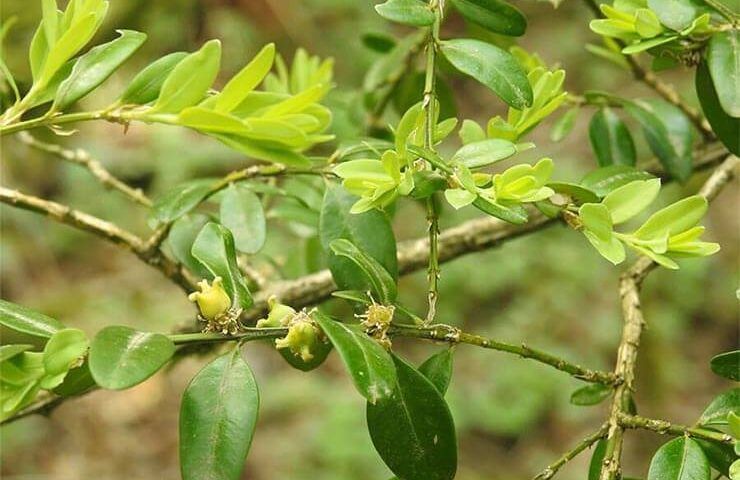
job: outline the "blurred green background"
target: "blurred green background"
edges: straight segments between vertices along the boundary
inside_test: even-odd
[[[540,347],[595,368],[612,369],[621,326],[617,289],[619,271],[597,255],[583,237],[560,226],[443,265],[438,320],[475,332]],[[207,38],[223,40],[223,76],[229,78],[266,43],[274,41],[286,59],[301,45],[313,54],[335,57],[336,88],[328,102],[337,109],[334,131],[341,140],[358,136],[363,115],[361,80],[378,55],[364,47],[359,36],[366,31],[400,34],[375,14],[369,1],[337,0],[115,0],[97,41],[108,41],[116,28],[132,28],[150,35],[145,47],[80,108],[98,106],[121,91],[134,73],[155,58],[170,51],[196,48]],[[0,430],[2,445],[0,475],[5,479],[178,479],[177,426],[179,398],[187,382],[207,359],[193,356],[125,393],[100,391],[65,404],[49,418],[30,417]],[[2,206],[1,297],[34,308],[91,334],[108,324],[122,324],[153,331],[168,331],[192,318],[192,304],[157,272],[109,244],[33,214]],[[709,239],[722,243],[722,252],[708,259],[685,261],[678,272],[657,271],[645,283],[644,308],[649,325],[639,359],[637,400],[641,414],[692,424],[712,397],[730,385],[709,372],[708,358],[738,345],[738,190],[736,182],[720,195],[706,221]],[[567,400],[579,382],[547,367],[496,352],[459,345],[449,399],[459,434],[460,480],[530,478],[570,446],[599,427],[607,407],[574,407]],[[374,451],[365,427],[363,398],[356,394],[335,353],[319,370],[306,374],[291,369],[266,345],[250,344],[248,354],[261,388],[262,403],[259,424],[243,478],[253,479],[386,479],[391,476]],[[40,137],[74,147],[85,147],[111,171],[154,196],[179,182],[196,176],[219,175],[246,164],[245,159],[212,140],[175,128],[132,125],[125,133],[120,125],[87,123],[72,137],[54,137],[47,132],[36,132]],[[631,81],[628,73],[585,52],[584,43],[599,41],[588,30],[589,11],[577,0],[567,0],[555,10],[549,2],[516,1],[529,18],[529,29],[520,44],[567,70],[566,88],[575,94],[588,89],[607,90],[626,97],[650,96],[652,92]],[[3,185],[67,203],[142,233],[147,231],[147,212],[114,193],[107,192],[83,170],[3,138],[0,169]],[[594,166],[586,134],[590,112],[584,109],[571,136],[556,145],[547,139],[552,118],[532,136],[539,148],[529,157],[549,155],[557,162],[556,179],[575,180]],[[272,278],[293,278],[307,271],[302,253],[309,247],[297,231],[276,220],[270,224],[267,253],[255,262]],[[37,1],[1,0],[3,20],[17,14],[19,21],[6,40],[4,56],[20,81],[28,81],[27,46],[41,12]],[[484,121],[503,110],[501,103],[481,86],[458,77],[450,79],[460,117]],[[645,477],[650,456],[663,439],[652,433],[628,433],[625,475]],[[417,203],[401,203],[394,224],[399,240],[424,235],[423,209]],[[425,274],[418,273],[402,280],[402,301],[421,312],[425,307]],[[692,104],[696,104],[690,71],[680,69],[664,74]],[[399,339],[400,352],[418,362],[440,347]],[[666,187],[659,201],[664,204],[695,191],[703,178],[695,178],[686,185]],[[559,479],[584,479],[590,454],[585,453],[562,470]],[[476,213],[457,214],[446,209],[442,226],[452,226]],[[449,19],[445,32],[463,35],[467,27],[457,18]]]

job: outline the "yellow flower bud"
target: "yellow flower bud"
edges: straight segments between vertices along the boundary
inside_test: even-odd
[[[268,300],[269,312],[267,318],[258,320],[256,325],[258,328],[275,327],[283,327],[288,326],[292,318],[297,312],[290,306],[282,304],[277,301],[277,297],[273,295]]]
[[[277,349],[289,348],[293,354],[300,357],[305,363],[313,359],[312,350],[318,346],[319,340],[319,329],[314,325],[309,316],[302,312],[301,314],[294,315],[291,321],[286,337],[276,340],[275,345]]]
[[[215,277],[211,285],[206,279],[198,283],[200,291],[191,293],[188,297],[190,301],[196,302],[203,317],[208,320],[213,320],[227,312],[231,306],[231,300],[227,292],[223,289],[221,277]]]

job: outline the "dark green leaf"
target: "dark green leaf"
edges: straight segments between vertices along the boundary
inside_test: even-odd
[[[333,347],[330,342],[320,342],[317,348],[311,350],[313,357],[311,360],[305,361],[299,356],[296,355],[288,349],[279,349],[278,351],[288,364],[297,369],[305,372],[310,371],[320,366],[326,359]]]
[[[618,116],[610,109],[605,107],[595,113],[589,125],[589,136],[593,150],[597,158],[597,162],[601,167],[616,164],[634,166],[636,162],[636,152],[632,137],[626,126]]]
[[[192,255],[206,267],[214,277],[222,277],[224,287],[231,298],[232,304],[244,309],[250,308],[254,302],[245,280],[242,275],[237,262],[233,236],[228,229],[214,222],[208,222],[203,228],[196,238],[191,250]]]
[[[131,82],[121,96],[120,103],[125,105],[129,104],[142,105],[153,101],[157,99],[163,84],[167,77],[177,64],[187,56],[187,52],[175,52],[164,56],[153,62],[138,73]]]
[[[443,396],[446,392],[449,386],[453,371],[453,348],[446,348],[430,357],[420,365],[419,370],[437,389]]]
[[[606,441],[602,439],[597,442],[593,452],[589,466],[588,475],[588,480],[599,480],[604,458],[606,453]]]
[[[690,176],[692,169],[692,150],[693,136],[691,124],[687,117],[675,106],[662,100],[654,99],[628,101],[624,103],[626,110],[641,124],[650,148],[670,175],[680,181],[684,181]]]
[[[69,370],[62,383],[53,390],[57,395],[65,397],[80,395],[90,390],[96,386],[95,380],[93,378],[89,369],[89,362],[85,361],[81,366]]]
[[[153,213],[158,220],[164,223],[171,222],[192,210],[200,204],[212,191],[213,180],[207,179],[198,179],[181,184],[171,189],[155,201],[153,207]]]
[[[727,114],[736,118],[740,117],[740,35],[737,29],[729,29],[724,31],[713,34],[710,39],[707,54],[707,64],[721,105]]]
[[[259,198],[246,186],[239,184],[232,184],[226,190],[221,200],[220,211],[220,219],[222,224],[230,230],[233,234],[236,248],[243,252],[252,254],[258,252],[265,243],[266,235],[266,221],[264,211]]]
[[[384,304],[389,304],[393,302],[397,295],[397,288],[394,280],[386,270],[373,258],[367,255],[356,247],[353,243],[345,239],[336,239],[330,243],[330,247],[333,253],[350,259],[361,269],[372,286],[372,291],[379,301]]]
[[[711,359],[711,368],[713,372],[720,376],[736,381],[740,381],[740,350],[736,350],[724,353],[717,355]]]
[[[736,155],[740,155],[740,118],[734,118],[727,114],[720,104],[718,96],[706,63],[702,62],[697,68],[695,80],[695,84],[698,98],[700,102],[702,109],[714,132],[722,143],[727,147],[730,152]]]
[[[391,395],[396,381],[396,373],[393,361],[387,351],[374,340],[365,334],[359,326],[340,323],[320,313],[316,312],[313,317],[333,344],[343,361],[358,391],[371,403],[375,403]]]
[[[457,467],[457,446],[454,423],[448,407],[437,388],[424,376],[400,358],[393,356],[397,374],[397,380],[392,395],[379,401],[375,404],[367,403],[367,422],[370,435],[374,445],[383,460],[393,473],[405,480],[450,480],[454,478]]]
[[[656,453],[651,462],[648,474],[648,480],[710,480],[710,467],[707,459],[700,447],[692,438],[681,437],[664,444]]]
[[[512,55],[498,47],[481,41],[470,39],[456,39],[441,42],[441,51],[450,63],[461,72],[471,76],[492,90],[508,104],[517,109],[523,109],[532,105],[533,99],[532,90],[526,75],[517,61]]]
[[[361,40],[364,46],[378,53],[386,53],[393,49],[396,44],[395,39],[391,36],[384,33],[372,32],[368,32],[361,35]]]
[[[599,384],[592,384],[580,388],[573,392],[570,398],[570,403],[580,406],[588,406],[595,405],[602,402],[611,395],[612,389],[607,386]]]
[[[515,7],[508,3],[498,0],[452,0],[452,3],[459,12],[469,21],[477,24],[487,29],[492,32],[512,36],[520,36],[524,34],[527,26],[526,17]]]
[[[142,332],[123,326],[109,326],[100,331],[94,338],[90,347],[89,360],[90,372],[96,383],[103,388],[117,390],[129,388],[142,382],[158,371],[173,355],[175,348],[171,340],[166,336],[158,333]]]
[[[582,186],[596,193],[599,197],[603,197],[612,191],[635,180],[644,180],[654,178],[651,174],[625,165],[611,165],[613,166],[603,167],[593,171],[586,175],[580,182]]]
[[[323,249],[329,254],[328,263],[334,279],[340,289],[355,290],[366,290],[371,286],[365,279],[361,269],[350,260],[330,253],[330,245],[332,241],[342,238],[350,241],[362,251],[380,263],[395,281],[398,277],[398,270],[396,254],[396,243],[389,220],[385,214],[375,209],[359,214],[351,214],[350,209],[358,199],[339,186],[332,185],[326,188],[320,219],[320,238]]]
[[[120,37],[108,43],[97,46],[91,49],[77,60],[70,75],[62,83],[57,91],[52,110],[65,110],[71,105],[95,89],[122,65],[146,40],[146,34],[129,30],[120,30]]]
[[[0,325],[14,331],[36,337],[49,338],[56,332],[65,328],[63,324],[54,319],[40,313],[19,305],[0,299]]]
[[[426,3],[419,0],[387,0],[385,3],[374,6],[379,15],[388,20],[406,25],[415,26],[427,26],[432,24],[435,19],[435,15]]]
[[[249,450],[257,421],[259,406],[259,395],[257,385],[251,370],[238,351],[234,350],[212,361],[195,376],[183,394],[180,413],[180,461],[183,480],[237,480],[241,478],[245,459]]]
[[[712,468],[722,473],[729,478],[729,472],[730,466],[737,458],[733,448],[731,445],[717,443],[705,440],[695,439],[695,440],[700,446],[707,458]]]
[[[715,397],[702,414],[697,423],[704,426],[709,425],[726,425],[728,422],[727,418],[728,414],[732,412],[740,416],[740,388],[734,388]]]

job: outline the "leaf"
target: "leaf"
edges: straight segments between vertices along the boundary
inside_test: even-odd
[[[726,425],[728,422],[727,417],[731,412],[740,415],[740,388],[734,388],[716,396],[702,414],[697,423],[702,426],[715,425]]]
[[[93,378],[97,384],[106,389],[119,390],[126,389],[138,384],[152,376],[163,366],[167,363],[174,353],[175,347],[172,341],[166,336],[162,334],[138,331],[126,326],[108,326],[98,332],[91,343],[89,357],[89,368]]]
[[[695,195],[683,199],[668,206],[656,212],[648,218],[645,222],[634,234],[635,237],[646,240],[670,236],[684,232],[698,223],[704,215],[708,207],[707,201],[705,197],[699,195]]]
[[[375,6],[375,9],[379,15],[388,20],[406,25],[419,27],[431,25],[435,20],[435,15],[426,3],[419,0],[387,0],[386,2]]]
[[[602,402],[612,394],[612,389],[608,386],[597,384],[592,384],[580,388],[573,392],[570,397],[570,403],[574,405],[583,406],[590,406],[598,404]]]
[[[492,32],[512,36],[520,36],[525,33],[527,25],[527,20],[523,13],[511,4],[500,0],[452,0],[452,4],[462,15],[467,20],[483,27]]]
[[[371,403],[375,403],[390,396],[393,392],[396,381],[396,369],[392,359],[388,352],[374,340],[364,333],[358,325],[347,325],[334,320],[316,311],[313,317],[336,349],[350,374],[359,393]]]
[[[594,248],[605,258],[616,265],[624,261],[626,255],[623,244],[613,235],[611,215],[607,207],[602,204],[586,203],[579,208],[579,217],[584,227],[583,232]]]
[[[173,52],[156,60],[143,69],[135,76],[121,96],[119,102],[124,105],[132,104],[137,105],[141,105],[146,104],[155,100],[159,97],[160,91],[164,82],[173,69],[188,55],[186,52]]]
[[[182,125],[202,132],[222,134],[233,134],[247,136],[250,132],[250,128],[244,121],[233,115],[217,112],[213,110],[197,106],[184,108],[177,117],[178,122]]]
[[[206,267],[214,277],[222,277],[224,287],[231,298],[232,304],[243,309],[250,308],[253,304],[253,300],[245,280],[242,275],[237,262],[233,236],[227,228],[214,222],[209,222],[203,228],[196,238],[191,250],[192,255]]]
[[[714,132],[722,143],[727,147],[730,152],[736,155],[740,155],[740,118],[734,118],[727,114],[721,105],[706,62],[701,62],[696,71],[695,84],[697,95],[701,105],[702,109]]]
[[[367,418],[368,430],[376,450],[393,473],[405,480],[450,480],[454,478],[457,468],[457,444],[454,423],[448,407],[437,388],[423,375],[399,357],[393,356],[397,374],[397,380],[392,395],[373,404],[367,403]]]
[[[263,247],[266,237],[266,221],[262,204],[258,196],[247,187],[239,184],[232,184],[225,191],[220,203],[220,222],[233,233],[236,249],[246,253],[253,254],[257,252]]]
[[[692,150],[693,136],[691,124],[685,115],[676,107],[671,104],[659,99],[627,101],[624,104],[627,112],[631,115],[641,124],[650,148],[670,175],[680,181],[686,180],[692,172]]]
[[[40,72],[38,79],[39,84],[43,85],[47,85],[64,64],[78,52],[92,37],[99,26],[99,17],[97,13],[91,12],[78,21],[67,30],[49,50]]]
[[[526,75],[517,61],[512,55],[496,46],[481,41],[470,39],[454,39],[441,42],[441,51],[450,63],[458,70],[473,77],[493,91],[509,105],[520,110],[532,105],[533,99],[532,90]]]
[[[236,349],[211,362],[194,377],[183,394],[180,411],[180,466],[183,480],[238,480],[241,476],[257,422],[259,406],[259,392],[252,371]]]
[[[53,392],[58,395],[65,397],[80,395],[92,389],[96,384],[89,370],[89,362],[85,361],[81,366],[70,369],[64,379],[62,383],[53,389]]]
[[[325,190],[320,219],[320,238],[323,250],[329,253],[331,241],[342,238],[348,240],[367,255],[375,259],[391,276],[396,281],[398,277],[398,267],[396,255],[396,243],[390,223],[385,214],[375,209],[359,214],[351,214],[350,209],[358,199],[339,186],[331,185]],[[366,290],[371,286],[365,279],[361,269],[350,260],[330,253],[328,259],[329,268],[335,281],[341,290]]]
[[[390,304],[396,299],[397,293],[397,289],[395,281],[390,275],[377,261],[360,250],[351,242],[345,239],[335,239],[330,244],[330,248],[334,254],[348,258],[361,268],[367,278],[372,286],[372,290],[378,300],[383,304]]]
[[[91,49],[77,60],[70,75],[62,82],[57,91],[52,110],[63,111],[96,88],[102,83],[142,46],[147,37],[144,33],[128,30],[119,30],[120,37],[110,42],[95,47]]]
[[[679,437],[665,444],[656,452],[651,462],[647,478],[649,480],[710,480],[710,469],[708,461],[701,448],[693,439],[686,437]]]
[[[711,467],[722,473],[729,478],[730,465],[738,458],[731,445],[717,443],[710,441],[695,439],[695,441],[699,444],[707,459]]]
[[[625,222],[641,212],[656,198],[660,190],[661,183],[659,179],[651,179],[649,180],[636,180],[620,187],[614,190],[604,197],[602,202],[609,210],[613,224],[617,224]]]
[[[597,442],[593,452],[589,466],[588,475],[588,480],[599,480],[604,457],[605,457],[607,443],[602,439]]]
[[[203,45],[200,50],[189,55],[182,60],[174,67],[165,80],[161,88],[159,97],[150,112],[163,113],[177,113],[183,109],[193,105],[202,100],[213,83],[218,73],[220,65],[221,47],[219,40],[210,40]]]
[[[736,118],[740,117],[740,48],[738,31],[734,29],[730,29],[715,33],[711,36],[707,52],[706,60],[720,104],[727,114]]]
[[[735,381],[740,381],[740,350],[736,350],[727,352],[717,355],[712,358],[710,363],[712,371],[718,375]]]
[[[50,317],[22,306],[0,299],[0,325],[14,331],[29,335],[34,337],[49,338],[57,332],[66,328],[62,323]]]
[[[33,345],[27,344],[11,344],[9,345],[4,345],[0,346],[0,362],[3,362],[17,355],[33,348]]]
[[[507,140],[501,139],[490,139],[466,144],[453,155],[451,162],[462,164],[471,169],[486,166],[505,159],[517,153],[517,146],[513,143]]]
[[[156,199],[152,208],[154,216],[161,222],[166,223],[172,222],[195,208],[212,192],[213,180],[209,179],[197,179],[181,184],[171,189],[163,195]]]
[[[597,158],[597,162],[601,167],[618,164],[634,166],[636,162],[636,152],[632,137],[624,122],[609,108],[604,107],[594,114],[589,125],[589,136],[592,147]]]
[[[575,125],[580,109],[577,105],[568,110],[556,121],[551,130],[550,135],[550,140],[553,142],[560,142],[572,131]]]
[[[450,383],[453,371],[453,348],[445,348],[430,357],[421,364],[418,371],[423,374],[437,389],[444,397]]]
[[[675,31],[680,31],[688,27],[699,14],[699,5],[692,0],[648,0],[647,3],[649,7],[658,17],[663,25]]]
[[[211,220],[208,216],[200,214],[189,214],[181,217],[174,223],[167,237],[167,242],[175,259],[201,278],[207,278],[210,274],[208,270],[198,261],[193,257],[191,252],[192,246],[199,232],[202,230],[203,226]]]
[[[222,112],[230,112],[240,104],[247,96],[251,92],[260,84],[271,68],[275,57],[275,46],[273,42],[263,47],[261,51],[238,73],[226,84],[221,92],[216,96],[214,110]]]
[[[579,203],[595,203],[599,202],[600,197],[592,190],[581,185],[568,182],[550,182],[545,185],[557,193],[567,196]]]
[[[603,197],[612,191],[635,180],[642,180],[654,178],[651,174],[625,165],[612,165],[607,167],[603,167],[593,171],[586,175],[580,182],[582,186],[596,193],[599,197]]]
[[[516,225],[520,225],[526,223],[528,219],[528,215],[525,209],[519,204],[508,205],[506,206],[493,202],[481,197],[477,197],[472,203],[475,207],[487,214]]]
[[[89,343],[88,339],[84,332],[78,329],[68,328],[57,332],[50,338],[44,348],[44,352],[43,363],[46,374],[54,376],[64,374],[86,353]],[[59,380],[61,384],[63,377]],[[47,385],[43,388],[49,388]]]

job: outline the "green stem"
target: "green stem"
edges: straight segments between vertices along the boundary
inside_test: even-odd
[[[102,111],[95,111],[91,112],[82,112],[52,116],[47,115],[29,120],[19,122],[4,126],[0,126],[0,136],[2,136],[46,126],[67,124],[77,122],[97,120],[103,119],[110,120],[114,120],[117,118],[106,114]]]
[[[524,358],[531,359],[550,366],[554,368],[567,373],[574,377],[588,382],[614,385],[618,383],[616,378],[612,373],[590,370],[540,350],[529,347],[525,344],[517,345],[499,341],[481,336],[463,332],[452,326],[441,324],[425,327],[419,327],[404,325],[394,325],[389,329],[388,334],[394,336],[417,338],[456,344],[461,343],[514,354]]]
[[[601,429],[587,437],[570,450],[564,454],[557,460],[551,464],[535,477],[534,480],[548,480],[554,476],[565,464],[574,458],[583,451],[607,435],[608,428],[608,424],[604,424]]]
[[[436,48],[439,38],[439,32],[442,12],[437,0],[432,0],[430,5],[435,15],[435,20],[431,28],[427,46],[427,53],[424,95],[422,104],[425,115],[424,148],[434,151],[435,109]],[[429,251],[428,276],[428,311],[426,319],[427,324],[432,322],[436,314],[436,306],[438,295],[438,283],[440,275],[439,258],[439,220],[434,195],[426,198],[426,214],[428,225]]]
[[[239,334],[233,335],[223,335],[216,333],[197,333],[177,334],[169,335],[170,340],[176,345],[198,344],[205,343],[219,343],[235,341],[246,341],[284,337],[287,333],[287,328],[251,328],[245,327]]]
[[[732,436],[725,433],[698,427],[692,427],[676,424],[663,420],[647,418],[635,415],[629,415],[621,412],[618,417],[618,421],[623,427],[633,429],[643,429],[666,435],[679,436],[687,435],[691,437],[714,442],[732,445],[734,440]]]

